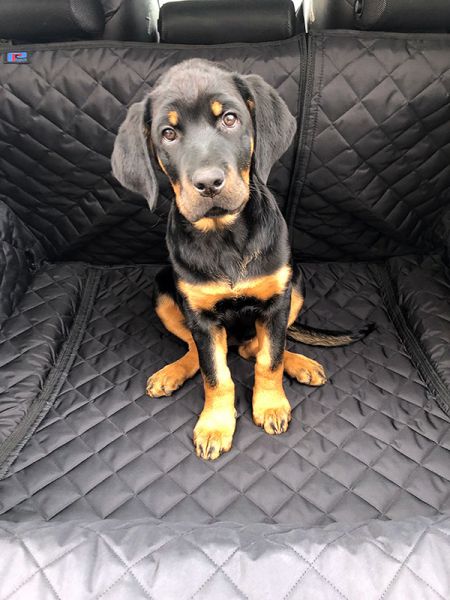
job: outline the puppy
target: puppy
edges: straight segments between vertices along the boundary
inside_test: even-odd
[[[283,388],[283,373],[306,385],[319,386],[326,382],[325,370],[315,360],[285,350],[286,336],[310,344],[330,346],[344,345],[360,339],[367,331],[337,333],[304,328],[295,322],[305,299],[301,272],[292,262],[287,227],[276,201],[267,186],[267,180],[272,166],[289,147],[296,131],[296,121],[279,95],[260,76],[235,73],[208,61],[196,59],[179,63],[162,76],[150,94],[139,103],[132,105],[118,133],[112,157],[113,174],[124,186],[146,197],[152,210],[157,200],[158,190],[155,172],[160,169],[170,181],[175,196],[168,219],[167,242],[171,264],[160,271],[155,279],[154,298],[156,312],[167,329],[187,344],[187,353],[175,362],[166,366],[148,379],[147,393],[153,397],[170,395],[200,370],[203,376],[205,403],[193,434],[197,456],[212,460],[231,448],[236,422],[234,386],[227,363],[228,339],[237,340],[241,357],[255,360],[255,377],[252,406],[254,422],[269,434],[280,434],[286,431],[291,417],[291,408]]]

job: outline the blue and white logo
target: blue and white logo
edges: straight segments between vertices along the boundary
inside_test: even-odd
[[[25,51],[20,51],[22,52],[8,52],[6,55],[6,63],[13,64],[28,63],[28,55],[29,53]]]

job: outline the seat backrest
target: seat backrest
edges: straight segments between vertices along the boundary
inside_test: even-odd
[[[122,42],[88,41],[60,45],[20,46],[4,46],[0,68],[0,198],[37,236],[51,258],[105,262],[157,262],[167,258],[164,237],[172,193],[163,174],[160,178],[160,199],[155,212],[150,212],[144,199],[123,189],[111,174],[110,158],[116,132],[131,104],[142,99],[162,73],[185,58],[200,57],[218,61],[235,71],[259,74],[280,93],[299,122],[299,131],[290,149],[273,168],[269,183],[290,226],[295,255],[298,259],[327,260],[344,259],[378,260],[392,255],[437,251],[447,244],[450,201],[450,36],[446,34],[405,34],[350,31],[315,33],[269,42],[213,45],[127,44]]]
[[[160,41],[164,43],[199,44],[211,44],[235,42],[256,42],[287,39],[296,33],[297,25],[293,0],[234,0],[179,0],[165,3],[161,8],[159,22]]]
[[[0,39],[29,43],[42,42],[58,42],[85,39],[100,39],[138,41],[154,41],[157,37],[157,0],[20,0],[1,0],[0,5]]]
[[[309,27],[311,31],[321,31],[333,29],[351,29],[416,33],[421,32],[450,32],[450,3],[446,0],[383,0],[311,0],[313,17]]]
[[[188,47],[157,44],[128,45],[102,42],[85,42],[66,46],[34,47],[28,54],[28,62],[23,64],[0,64],[0,198],[32,228],[52,257],[79,258],[108,262],[139,261],[158,262],[166,257],[165,240],[166,219],[172,193],[165,176],[160,177],[160,198],[156,211],[151,213],[144,199],[122,188],[111,174],[110,159],[116,132],[131,104],[142,99],[151,89],[157,78],[171,66],[186,58],[201,57],[220,62],[229,68],[244,73],[257,73],[278,90],[294,115],[298,116],[301,67],[299,39],[293,38],[279,42]],[[295,143],[273,168],[270,183],[283,210],[288,196],[295,154]]]

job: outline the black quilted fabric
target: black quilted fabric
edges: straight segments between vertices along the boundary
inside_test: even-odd
[[[160,74],[181,60],[197,56],[219,61],[234,70],[260,74],[282,94],[293,114],[297,115],[300,62],[299,42],[296,38],[281,42],[213,47],[179,47],[167,45],[136,44],[109,46],[99,42],[83,47],[79,45],[33,50],[29,64],[0,66],[0,198],[30,227],[51,257],[102,262],[158,262],[165,258],[165,220],[170,200],[169,186],[165,177],[160,180],[160,200],[155,213],[150,213],[144,199],[124,190],[111,175],[110,158],[116,131],[123,120],[128,106],[144,97]],[[294,152],[291,148],[272,172],[270,183],[283,207],[289,188]]]
[[[391,34],[367,34],[350,35],[340,32],[310,36],[309,94],[304,119],[299,178],[291,213],[294,230],[293,242],[297,256],[306,259],[378,259],[398,254],[425,252],[443,243],[433,234],[449,209],[450,179],[450,105],[448,101],[450,90],[450,38],[446,36],[402,36]]]
[[[43,598],[66,598],[81,600],[90,597],[121,600],[125,598],[136,600],[157,598],[207,600],[213,595],[221,598],[246,599],[276,598],[287,600],[358,600],[365,598],[372,600],[423,599],[446,600],[450,586],[448,563],[450,559],[450,518],[423,518],[415,520],[392,522],[373,521],[363,525],[344,525],[305,530],[287,526],[219,524],[204,527],[181,523],[174,525],[142,519],[126,523],[114,520],[64,524],[58,523],[2,523],[0,530],[0,552],[8,554],[9,560],[0,564],[1,598]],[[11,578],[12,564],[17,575]]]
[[[43,250],[36,239],[18,218],[4,205],[0,205],[0,323],[9,316],[29,285],[32,271],[44,254]]]
[[[90,317],[71,368],[53,406],[0,484],[0,511],[4,518],[21,521],[33,512],[34,518],[53,519],[153,517],[173,521],[206,522],[217,521],[295,523],[303,527],[379,517],[395,519],[450,512],[450,419],[431,400],[389,318],[370,266],[351,263],[304,266],[308,292],[304,322],[324,327],[353,328],[362,321],[374,321],[378,329],[364,341],[349,347],[323,350],[296,347],[324,364],[331,380],[324,388],[313,388],[286,381],[286,390],[294,408],[289,433],[272,439],[252,423],[250,411],[253,366],[233,352],[229,357],[237,390],[238,426],[232,451],[213,463],[197,460],[192,450],[192,431],[202,406],[202,385],[198,376],[170,398],[153,400],[145,396],[145,377],[182,354],[184,346],[163,329],[150,307],[154,266],[101,269],[101,279]],[[77,297],[78,291],[61,292],[57,295]]]
[[[444,382],[450,389],[450,275],[449,270],[436,256],[431,256],[415,260],[412,256],[409,260],[391,259],[390,264],[390,269],[396,281],[400,304],[405,312],[411,326]]]
[[[5,441],[20,424],[27,414],[43,389],[51,368],[55,363],[61,345],[67,336],[77,307],[84,269],[78,266],[64,265],[56,265],[35,274],[28,289],[9,318],[3,323],[0,332],[0,365],[2,376],[0,380],[0,441]]]
[[[301,37],[277,43],[202,48],[96,43],[30,48],[30,63],[0,67],[0,599],[171,598],[399,599],[444,600],[450,597],[450,407],[449,148],[450,37],[341,33],[312,36],[307,54]],[[253,367],[230,349],[229,362],[236,385],[238,420],[233,449],[213,463],[197,459],[192,448],[192,430],[202,406],[202,384],[197,376],[170,398],[150,399],[144,394],[147,376],[182,354],[184,345],[165,331],[150,306],[156,266],[165,259],[164,228],[169,200],[164,182],[157,212],[150,214],[144,200],[125,191],[111,177],[109,159],[115,133],[128,105],[141,98],[164,69],[190,55],[216,59],[241,72],[257,72],[277,88],[301,123],[298,139],[273,171],[270,183],[291,226],[293,246],[307,277],[304,323],[331,329],[354,329],[372,320],[376,331],[352,346],[331,349],[291,346],[324,364],[330,381],[320,389],[284,381],[294,414],[288,433],[271,438],[253,424],[250,413]]]

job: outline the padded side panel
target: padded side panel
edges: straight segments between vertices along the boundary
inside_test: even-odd
[[[305,101],[306,110],[300,161],[299,183],[294,194],[296,201],[292,206],[293,240],[297,258],[370,259],[433,249],[440,243],[435,231],[449,205],[450,197],[450,70],[450,36],[331,32],[324,34],[314,34],[310,39],[309,95]]]
[[[30,64],[0,64],[0,198],[17,213],[36,235],[52,257],[104,262],[157,262],[165,257],[165,221],[171,196],[166,178],[162,174],[160,182],[161,196],[155,213],[151,214],[144,199],[123,189],[111,176],[110,157],[117,129],[125,117],[127,106],[141,99],[151,88],[157,77],[177,62],[197,56],[222,62],[231,69],[247,73],[258,73],[277,89],[286,101],[293,114],[297,115],[300,62],[299,39],[281,42],[213,47],[141,45],[113,45],[106,47],[99,42],[86,47],[36,48],[30,54]],[[270,182],[283,208],[288,193],[295,143],[273,170]]]
[[[43,250],[37,240],[23,223],[17,218],[15,214],[4,205],[0,203],[0,323],[11,314],[27,288],[32,276],[32,271],[43,257]]]
[[[9,318],[3,322],[0,334],[0,470],[1,473],[4,461],[22,440],[23,436],[18,436],[18,429],[27,424],[28,428],[33,425],[27,421],[33,413],[37,419],[39,409],[45,410],[45,403],[40,399],[49,373],[56,362],[60,348],[68,335],[76,310],[86,268],[81,266],[65,265],[55,265],[41,270],[34,275],[28,289]]]
[[[188,599],[232,598],[237,599],[288,598],[294,600],[362,600],[386,600],[405,599],[436,600],[448,597],[450,578],[448,566],[450,559],[450,518],[413,518],[407,521],[337,525],[306,530],[293,526],[218,524],[202,527],[184,523],[170,525],[149,520],[120,521],[114,520],[65,523],[0,523],[0,578],[4,598],[67,598],[82,600],[92,597],[115,600]]]
[[[167,333],[151,308],[152,281],[156,270],[152,267],[104,268],[92,313],[67,378],[49,412],[0,483],[0,511],[4,519],[19,521],[26,519],[62,520],[104,518],[132,519],[149,516],[173,522],[203,523],[217,521],[295,523],[303,528],[333,522],[353,522],[371,518],[396,519],[450,512],[450,417],[441,411],[423,383],[392,323],[371,268],[363,264],[306,265],[307,295],[303,320],[310,325],[345,329],[357,327],[363,321],[374,321],[378,329],[362,342],[343,348],[323,349],[294,345],[296,350],[323,362],[331,381],[325,386],[315,389],[285,378],[285,389],[293,408],[293,418],[287,434],[270,437],[250,419],[254,366],[231,350],[228,357],[236,388],[236,404],[239,415],[233,449],[213,463],[197,459],[192,446],[192,432],[203,403],[201,376],[195,377],[169,398],[151,399],[145,395],[146,377],[183,354],[185,345]]]
[[[430,358],[434,367],[450,390],[450,270],[441,261],[438,257],[431,256],[419,259],[390,259],[389,264],[393,279],[397,281],[397,293],[400,305],[406,315],[408,322],[427,354]]]

